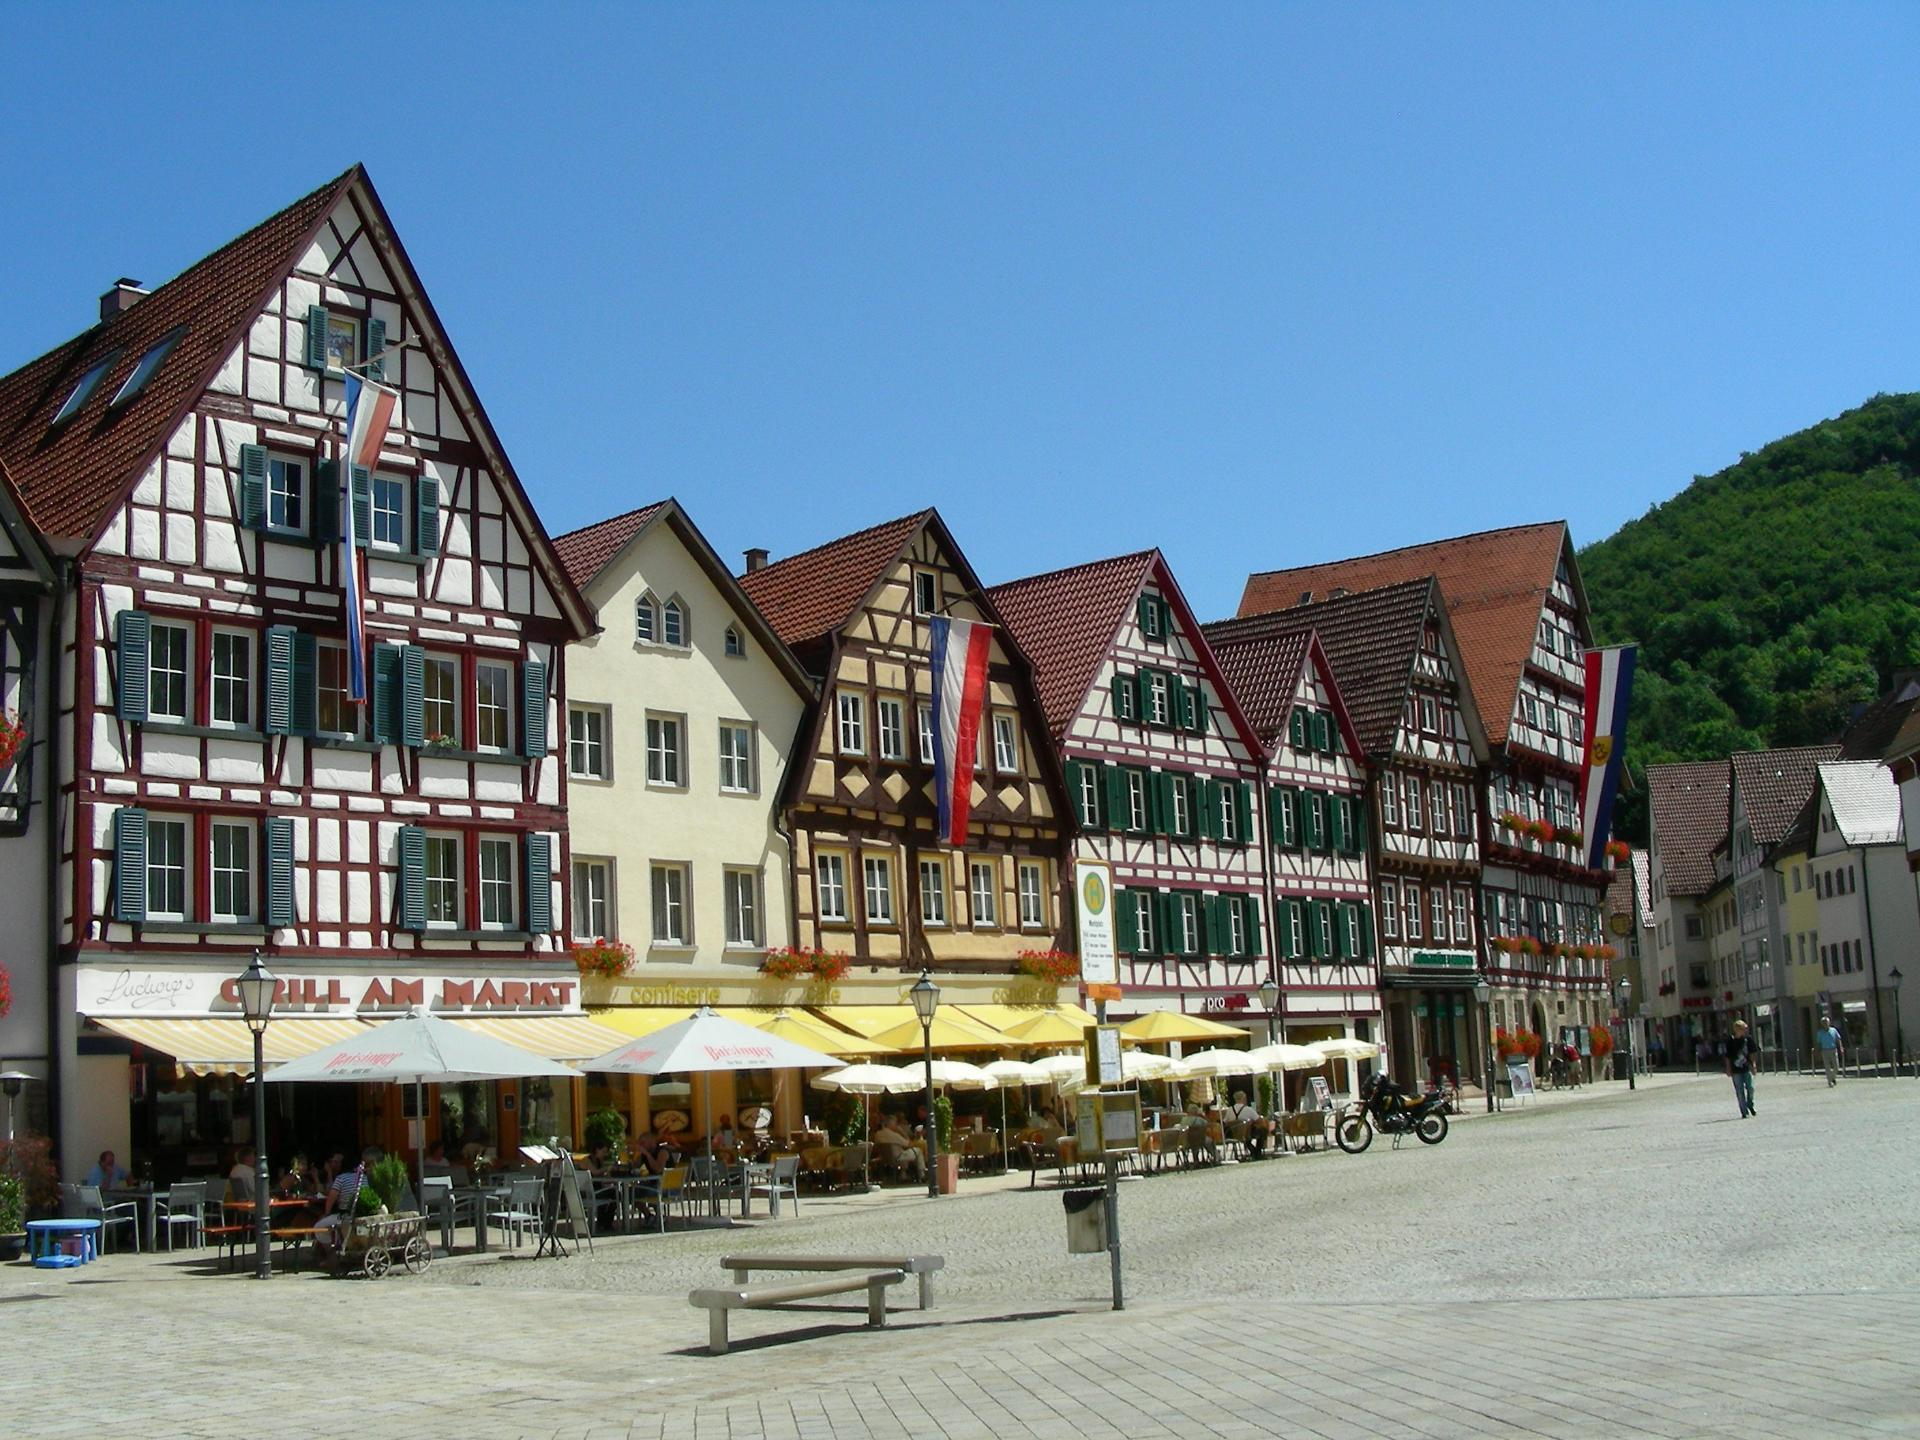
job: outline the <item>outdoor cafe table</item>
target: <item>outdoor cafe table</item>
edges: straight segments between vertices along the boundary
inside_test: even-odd
[[[449,1188],[435,1207],[438,1212],[444,1243],[450,1248],[455,1215],[462,1204],[470,1206],[473,1217],[476,1252],[485,1253],[489,1250],[488,1211],[493,1204],[507,1202],[512,1190],[502,1185],[470,1185]]]
[[[231,1221],[244,1227],[239,1233],[227,1236],[230,1263],[242,1247],[255,1243],[254,1217],[257,1207],[253,1200],[235,1199],[224,1202]],[[290,1219],[301,1212],[315,1210],[324,1203],[325,1196],[291,1196],[270,1198],[270,1229]]]
[[[155,1187],[150,1184],[138,1185],[103,1187],[102,1192],[103,1201],[108,1204],[133,1203],[138,1206],[142,1225],[139,1233],[143,1238],[140,1242],[149,1252],[157,1247],[157,1211]]]

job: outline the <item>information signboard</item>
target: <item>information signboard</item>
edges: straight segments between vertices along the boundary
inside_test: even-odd
[[[1116,987],[1119,980],[1113,916],[1113,893],[1111,869],[1105,862],[1083,860],[1076,862],[1076,923],[1081,980],[1088,987]]]
[[[1099,1155],[1115,1155],[1138,1149],[1141,1126],[1140,1096],[1137,1090],[1088,1090],[1080,1091],[1076,1098],[1076,1140],[1080,1156],[1084,1159]]]
[[[1122,1033],[1117,1025],[1098,1025],[1087,1029],[1084,1034],[1086,1053],[1086,1078],[1089,1085],[1115,1085],[1123,1081],[1122,1056]]]
[[[1530,1063],[1523,1059],[1509,1059],[1507,1063],[1507,1073],[1510,1093],[1515,1099],[1529,1097],[1535,1094],[1534,1078]]]

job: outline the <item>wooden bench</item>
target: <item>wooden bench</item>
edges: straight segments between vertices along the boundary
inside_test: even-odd
[[[243,1241],[254,1233],[252,1224],[225,1224],[203,1227],[202,1236],[213,1240],[216,1246],[224,1246],[227,1252],[227,1261],[230,1269],[236,1263],[238,1250]]]
[[[827,1279],[794,1284],[698,1289],[689,1294],[689,1304],[709,1311],[709,1354],[728,1353],[728,1317],[733,1310],[774,1308],[798,1301],[866,1290],[868,1294],[868,1328],[885,1328],[885,1288],[903,1282],[905,1273],[897,1269],[864,1273],[842,1273]]]
[[[932,1304],[932,1275],[945,1267],[944,1256],[928,1254],[879,1256],[787,1255],[762,1253],[722,1257],[721,1266],[731,1271],[737,1285],[746,1285],[752,1271],[790,1271],[823,1272],[864,1270],[874,1271],[895,1270],[918,1277],[920,1310],[930,1309]]]

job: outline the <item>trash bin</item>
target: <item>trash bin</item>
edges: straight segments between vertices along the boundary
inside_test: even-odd
[[[1104,1253],[1108,1247],[1103,1189],[1096,1188],[1067,1189],[1062,1196],[1067,1226],[1068,1254]]]

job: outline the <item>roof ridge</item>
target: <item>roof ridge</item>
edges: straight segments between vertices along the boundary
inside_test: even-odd
[[[765,575],[797,561],[804,560],[836,547],[858,541],[909,521],[919,522],[936,513],[935,508],[931,506],[907,513],[828,540],[804,550],[770,561],[752,574]]]
[[[1525,531],[1542,530],[1555,526],[1565,527],[1567,521],[1559,519],[1489,528],[1460,535],[1418,542],[1367,553],[1252,572],[1256,576],[1278,575],[1298,570],[1321,569],[1363,561],[1380,559],[1413,551]]]
[[[578,536],[586,532],[636,517],[647,511],[656,509],[674,497],[669,496],[590,523],[553,536],[555,545],[566,539]]]
[[[1047,580],[1062,579],[1074,574],[1130,562],[1146,563],[1159,554],[1158,546],[1146,549],[1112,556],[1019,577],[986,587],[988,594],[1010,591],[1014,587]]]

